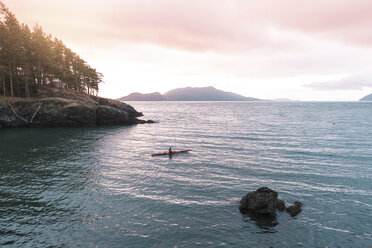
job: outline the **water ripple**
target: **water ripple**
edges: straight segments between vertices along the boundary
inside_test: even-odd
[[[291,103],[247,102],[227,103],[205,102],[135,102],[134,106],[145,114],[146,119],[160,120],[157,124],[126,127],[102,127],[0,130],[0,210],[0,246],[19,247],[193,247],[197,246],[208,247],[224,246],[229,247],[368,247],[371,243],[372,206],[369,199],[372,195],[372,142],[372,109],[370,104],[344,103]],[[288,204],[298,200],[304,203],[302,213],[295,218],[280,212],[277,218],[271,220],[242,216],[238,209],[240,197],[261,186],[268,186],[278,190],[280,198]],[[193,149],[191,153],[152,158],[151,153],[164,151],[170,146],[174,149]]]

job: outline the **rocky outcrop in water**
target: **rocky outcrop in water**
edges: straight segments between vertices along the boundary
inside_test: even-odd
[[[301,208],[303,204],[300,202],[296,201],[295,200],[294,205],[291,206],[286,208],[286,212],[287,212],[293,217],[299,214],[302,210]]]
[[[275,191],[267,187],[261,187],[255,191],[247,193],[246,195],[241,198],[239,209],[244,214],[248,213],[251,214],[255,214],[272,216],[276,216],[276,210],[282,211],[286,210],[293,216],[301,212],[301,208],[302,204],[300,205],[295,203],[294,207],[286,208],[284,201],[278,199],[278,193]]]
[[[16,99],[0,102],[0,128],[51,126],[70,126],[93,125],[126,125],[146,123],[152,123],[152,121],[147,121],[136,118],[142,116],[142,113],[138,112],[130,105],[117,101],[109,99],[83,94],[65,92],[62,94],[57,94],[54,96],[49,93],[47,97],[43,97],[30,99]]]

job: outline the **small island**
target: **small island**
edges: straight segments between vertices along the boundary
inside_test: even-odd
[[[262,101],[256,98],[250,97],[246,97],[235,93],[222,91],[215,88],[211,86],[207,87],[191,87],[179,88],[169,91],[162,95],[158,92],[146,94],[137,93],[131,93],[130,95],[122,97],[116,100],[123,101]]]
[[[126,125],[150,122],[136,118],[143,115],[130,106],[121,102],[109,99],[98,97],[99,86],[102,81],[103,75],[91,66],[78,55],[65,46],[62,41],[44,33],[42,27],[35,25],[32,31],[27,25],[18,23],[17,17],[0,1],[0,13],[3,18],[0,21],[0,128],[22,127],[96,125],[106,124],[115,125]]]
[[[360,99],[359,101],[372,101],[372,94],[370,94]]]

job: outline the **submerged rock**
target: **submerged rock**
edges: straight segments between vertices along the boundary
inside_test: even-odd
[[[285,208],[284,202],[278,199],[278,193],[275,191],[267,187],[261,187],[255,191],[249,193],[242,197],[239,208],[242,213],[260,214],[274,216],[276,215],[276,209],[283,211]]]
[[[301,208],[303,204],[300,202],[296,201],[295,200],[294,205],[291,206],[286,208],[286,212],[287,212],[293,217],[299,214],[302,210]]]

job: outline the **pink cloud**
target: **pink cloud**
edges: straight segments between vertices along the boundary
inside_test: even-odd
[[[319,39],[323,39],[340,42],[357,46],[372,46],[372,17],[371,13],[372,1],[368,0],[280,0],[202,0],[190,0],[186,1],[168,0],[149,1],[145,0],[109,0],[105,1],[93,0],[68,0],[61,2],[38,0],[12,0],[5,3],[28,23],[35,19],[44,27],[64,39],[86,42],[95,39],[104,42],[137,42],[151,43],[163,46],[196,51],[242,51],[259,49],[274,50],[292,47],[293,44],[286,46],[286,41],[280,41],[272,37],[271,30],[278,30],[288,32],[298,33]]]
[[[316,0],[312,1],[304,0],[284,0],[280,1],[274,0],[252,1],[243,0],[229,1],[223,0],[187,1],[161,0],[156,2],[152,1],[140,0],[136,1],[116,1],[112,10],[109,5],[107,11],[112,14],[105,17],[105,22],[110,26],[119,27],[124,38],[130,40],[138,42],[147,42],[184,49],[199,50],[237,50],[265,48],[274,49],[283,46],[270,36],[270,29],[276,29],[297,32],[307,35],[357,45],[372,45],[372,31],[370,27],[372,23],[372,16],[369,12],[372,8],[372,1],[364,0],[349,1],[345,0]]]

